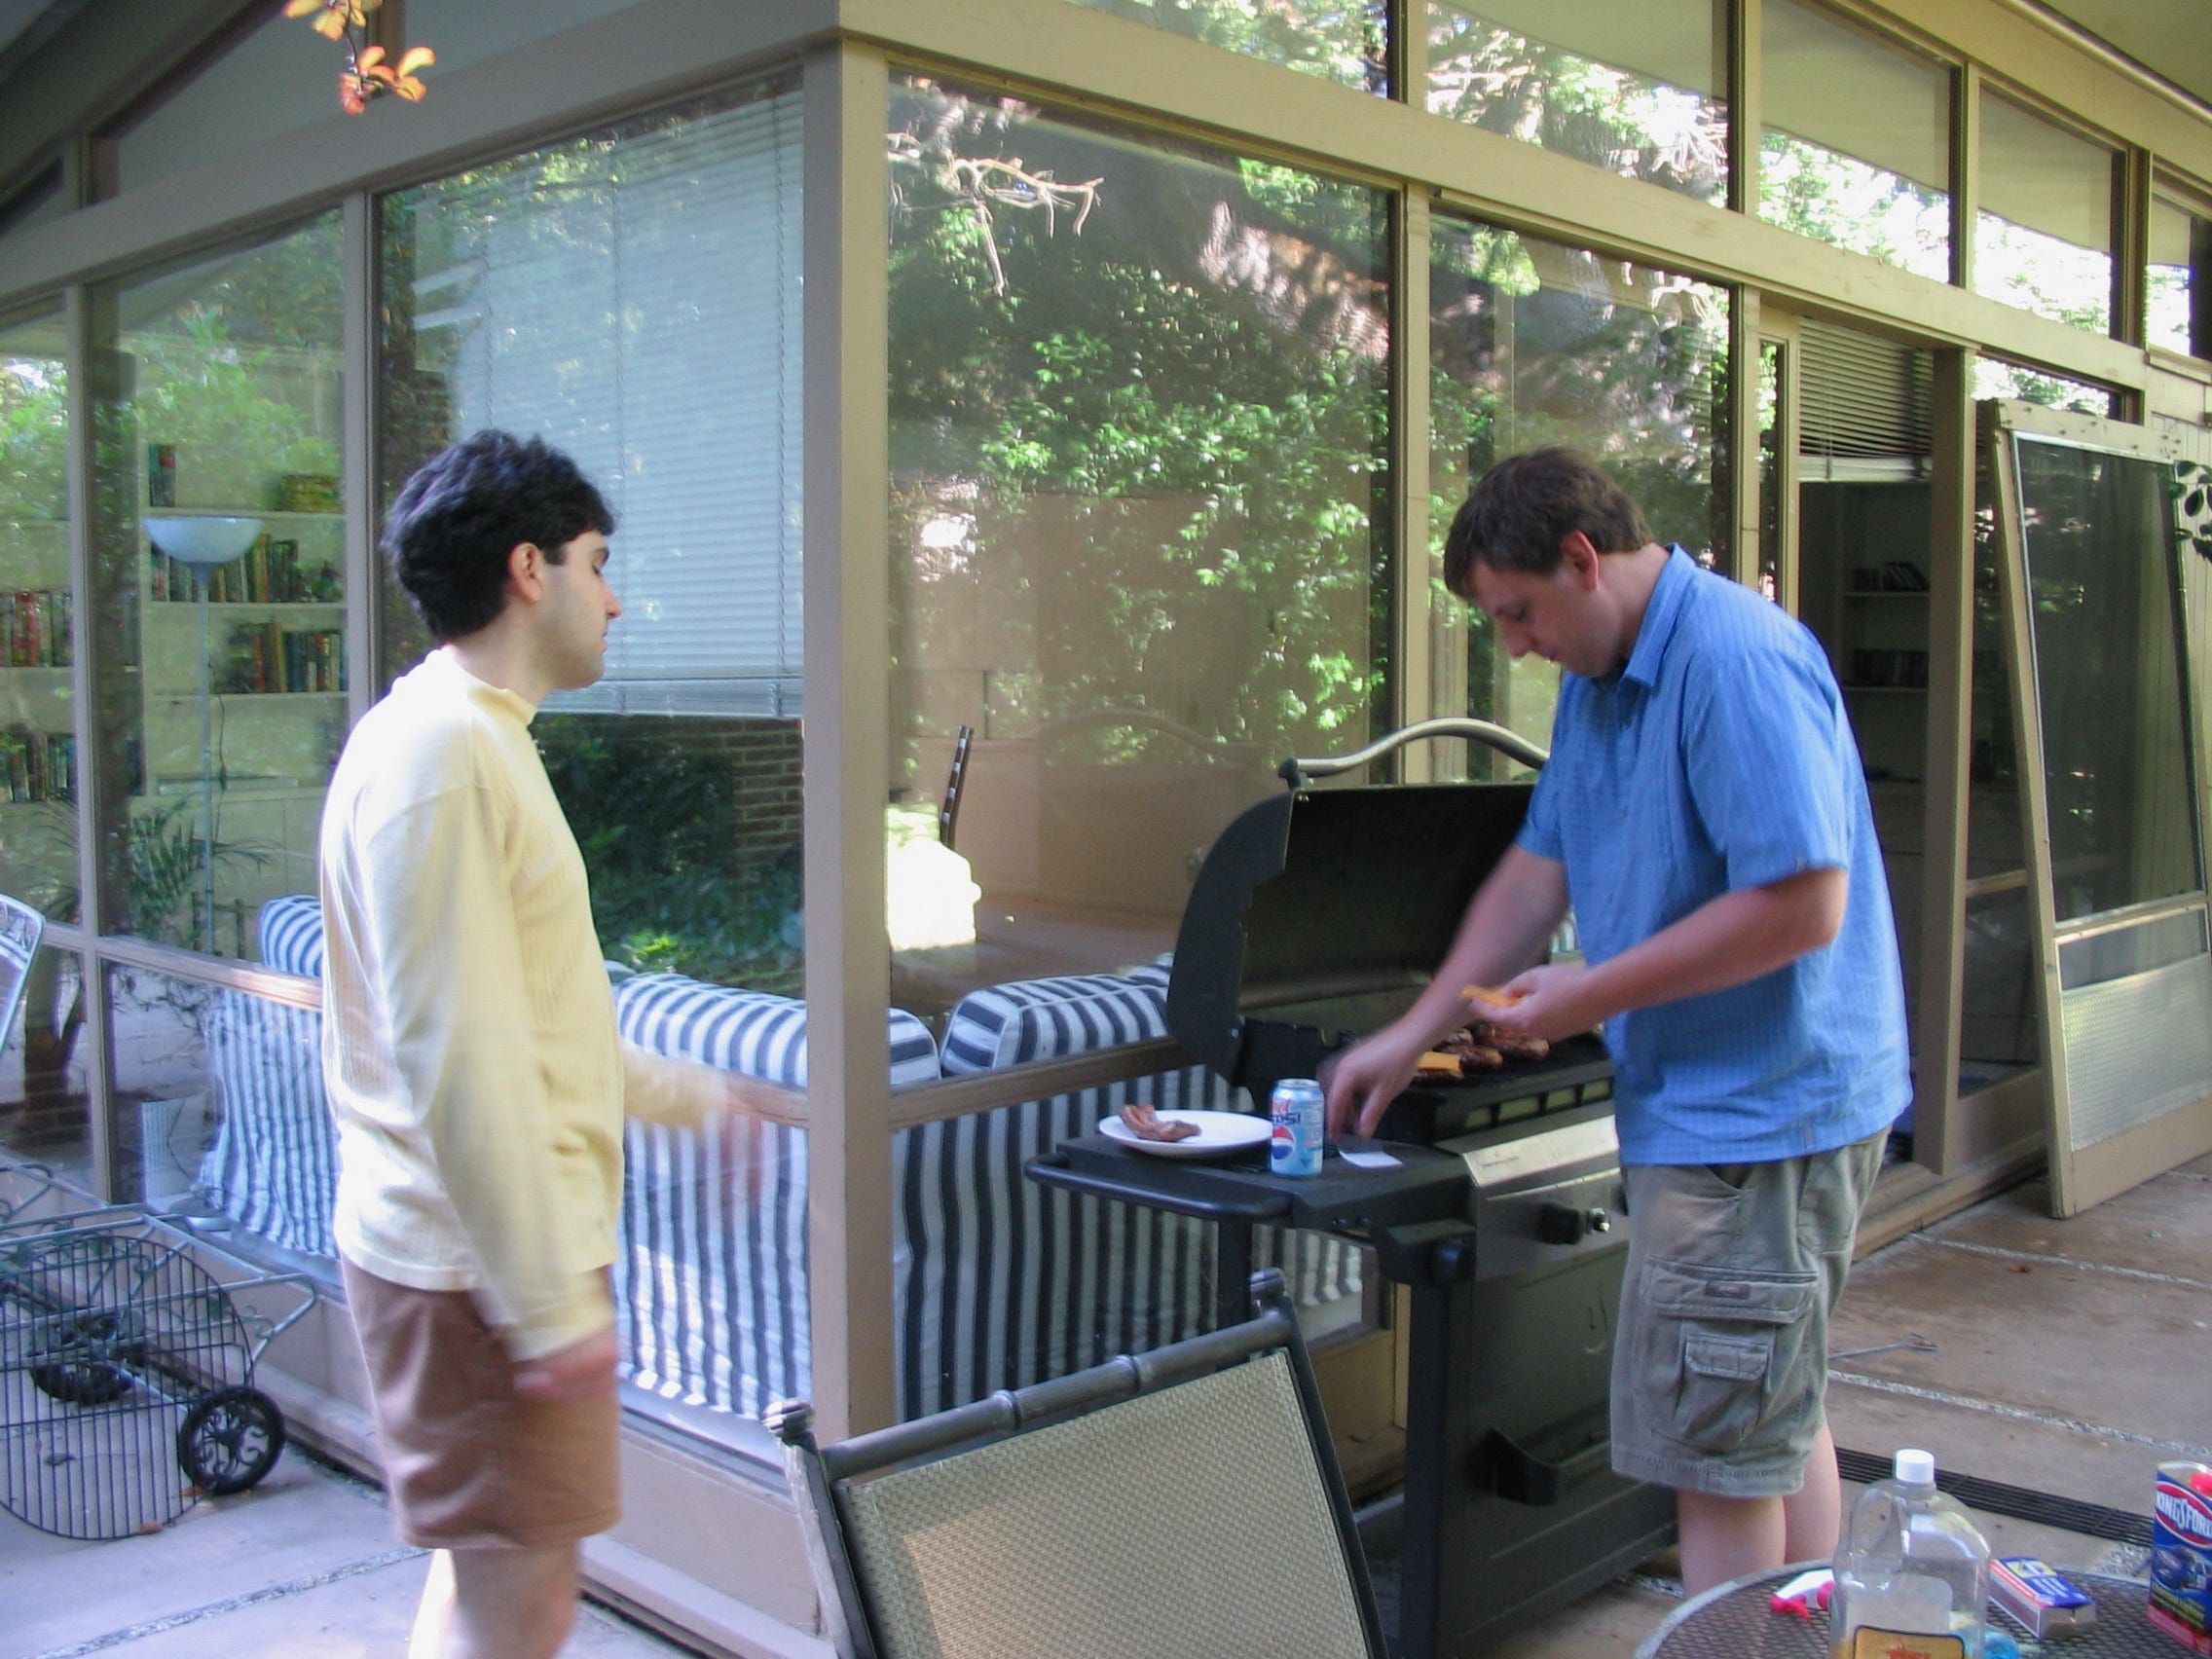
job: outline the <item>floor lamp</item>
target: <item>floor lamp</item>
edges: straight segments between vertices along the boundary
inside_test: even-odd
[[[213,858],[213,800],[211,750],[209,587],[215,568],[239,559],[251,547],[261,532],[262,520],[248,516],[147,516],[144,528],[159,551],[193,569],[199,615],[199,699],[201,760],[200,783],[204,930],[201,947],[212,953],[216,948]]]

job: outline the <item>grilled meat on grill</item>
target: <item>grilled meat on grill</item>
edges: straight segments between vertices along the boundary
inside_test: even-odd
[[[1494,1049],[1508,1061],[1519,1063],[1545,1059],[1550,1053],[1550,1044],[1545,1040],[1529,1036],[1486,1021],[1475,1021],[1470,1028],[1472,1042]]]

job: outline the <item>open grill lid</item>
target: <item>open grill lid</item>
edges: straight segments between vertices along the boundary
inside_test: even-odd
[[[1413,1003],[1446,953],[1476,888],[1514,841],[1533,788],[1529,784],[1458,784],[1296,790],[1253,806],[1235,819],[1207,853],[1183,913],[1166,997],[1166,1022],[1173,1037],[1209,1067],[1261,1096],[1281,1077],[1313,1077],[1325,1053],[1389,1021]]]

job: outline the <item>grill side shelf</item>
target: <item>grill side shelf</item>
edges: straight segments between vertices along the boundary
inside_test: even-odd
[[[1362,1169],[1345,1162],[1332,1142],[1320,1175],[1307,1178],[1277,1177],[1266,1165],[1264,1152],[1216,1162],[1161,1159],[1132,1151],[1093,1132],[1062,1142],[1055,1151],[1025,1165],[1029,1177],[1051,1186],[1212,1220],[1246,1224],[1271,1223],[1362,1237],[1379,1228],[1465,1219],[1470,1184],[1463,1160],[1452,1154],[1419,1146],[1351,1142],[1390,1152],[1400,1162],[1384,1169]]]

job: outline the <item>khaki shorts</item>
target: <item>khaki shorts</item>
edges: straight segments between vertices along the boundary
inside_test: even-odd
[[[1625,1167],[1630,1246],[1613,1357],[1611,1417],[1613,1468],[1626,1476],[1721,1496],[1785,1496],[1801,1487],[1805,1460],[1824,1420],[1828,1318],[1845,1283],[1857,1223],[1879,1168],[1886,1133],[1851,1146],[1784,1161],[1733,1165]]]
[[[597,1400],[552,1403],[518,1399],[512,1391],[512,1362],[467,1292],[429,1291],[396,1285],[340,1258],[344,1282],[370,1381],[380,1453],[398,1536],[427,1549],[532,1547],[573,1541],[610,1528],[618,1519],[618,1404],[612,1390]]]

